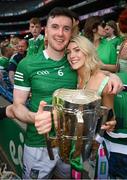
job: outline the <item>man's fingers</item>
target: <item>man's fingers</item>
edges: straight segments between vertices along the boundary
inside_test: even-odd
[[[43,112],[44,106],[48,104],[44,101],[41,101],[39,105],[37,113],[38,113],[38,114]]]

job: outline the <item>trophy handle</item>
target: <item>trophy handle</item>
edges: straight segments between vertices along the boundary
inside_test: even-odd
[[[107,107],[103,106],[101,106],[100,109],[99,117],[100,117],[98,120],[96,131],[96,133],[100,135],[102,137],[103,137],[105,130],[102,130],[101,127],[103,125],[108,121],[109,109]]]
[[[49,133],[46,133],[45,136],[46,141],[47,145],[47,148],[48,154],[50,158],[50,160],[54,160],[54,156],[51,144],[51,140],[49,138]],[[50,111],[53,115],[52,110],[53,112],[53,106],[51,105],[47,105],[45,106],[44,107],[44,111]]]

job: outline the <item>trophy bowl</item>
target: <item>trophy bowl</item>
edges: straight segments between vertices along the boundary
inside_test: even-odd
[[[66,162],[69,162],[70,157],[75,158],[81,155],[83,155],[83,159],[87,159],[89,156],[90,150],[89,150],[92,143],[93,138],[95,137],[95,133],[101,105],[101,97],[97,95],[95,91],[89,90],[88,89],[82,90],[76,89],[78,90],[66,89],[59,89],[54,92],[53,97],[53,106],[56,111],[57,122],[56,133],[56,138],[58,142],[59,149],[59,153],[62,160]],[[85,156],[84,158],[83,152],[85,152]],[[73,148],[73,152],[72,154],[72,150]],[[51,138],[52,140],[52,137],[48,137]]]

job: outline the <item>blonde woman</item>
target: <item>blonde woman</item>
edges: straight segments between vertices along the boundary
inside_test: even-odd
[[[107,92],[108,85],[107,85],[109,78],[109,77],[104,74],[103,73],[100,69],[99,66],[99,60],[96,53],[96,50],[93,44],[86,38],[82,36],[74,36],[70,41],[67,48],[67,57],[72,69],[77,70],[78,76],[78,88],[83,89],[81,88],[85,89],[85,88],[93,90],[97,92],[97,94],[101,96],[102,98],[102,105],[103,105],[113,110],[114,99],[114,95],[112,95],[108,93]],[[116,123],[115,116],[111,116],[113,117],[107,122],[103,125],[102,124],[101,129],[105,129],[108,132],[113,131],[114,128]],[[89,178],[94,178],[94,173],[95,169],[93,167],[90,171],[90,168],[88,168],[89,175],[92,174],[92,177]],[[104,177],[107,178],[108,172],[108,168],[107,170]],[[89,162],[87,165],[85,163],[85,167],[88,166]],[[95,174],[95,178],[100,178],[98,177],[97,177]],[[100,163],[101,159],[97,162]],[[100,147],[104,149],[102,145]],[[103,141],[102,137],[101,140],[102,141]]]
[[[107,85],[109,78],[109,77],[104,74],[101,70],[100,70],[98,61],[99,62],[94,45],[86,38],[82,36],[76,36],[71,39],[69,44],[67,48],[67,57],[72,69],[77,70],[78,76],[78,88],[87,88],[96,91],[98,95],[100,95],[102,98],[102,104],[110,109],[113,109],[113,103],[114,95],[108,94],[107,91]],[[109,124],[112,122],[108,122],[106,127],[108,127],[108,123]],[[113,122],[115,121],[113,117]]]

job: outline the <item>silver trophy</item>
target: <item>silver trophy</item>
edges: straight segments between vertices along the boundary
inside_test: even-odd
[[[95,91],[87,90],[88,89],[82,90],[63,89],[59,89],[54,92],[53,97],[53,107],[55,110],[56,114],[54,119],[57,121],[56,132],[56,136],[54,137],[48,136],[48,141],[49,139],[51,143],[53,139],[57,140],[57,142],[59,149],[60,156],[63,161],[67,163],[69,162],[69,158],[73,159],[82,155],[83,161],[89,158],[90,154],[90,151],[94,137],[95,137],[96,129],[98,122],[99,117],[104,115],[101,106],[101,97],[97,95]],[[99,121],[99,124],[104,123],[104,119],[103,117],[100,123]],[[72,154],[72,150],[73,148],[73,152]]]

